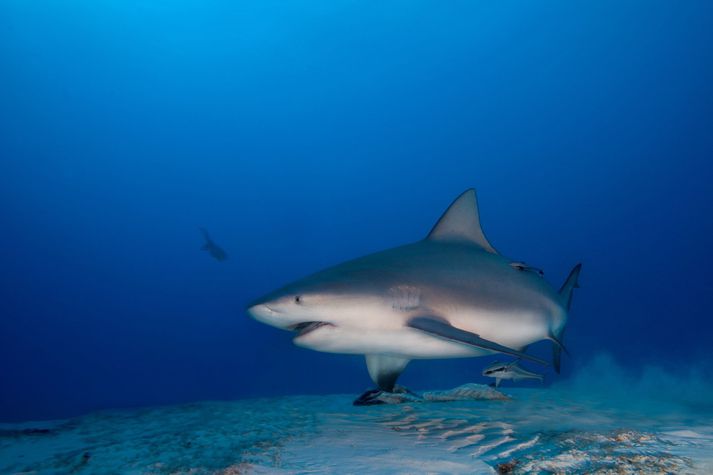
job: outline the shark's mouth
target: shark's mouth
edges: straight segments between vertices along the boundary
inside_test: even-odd
[[[315,330],[324,326],[335,326],[330,323],[318,321],[311,321],[309,322],[304,322],[290,326],[289,329],[293,331],[297,332],[297,337],[303,336]]]

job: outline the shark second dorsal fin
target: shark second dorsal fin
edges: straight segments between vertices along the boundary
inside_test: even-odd
[[[494,247],[489,243],[482,230],[480,223],[476,195],[474,189],[469,189],[464,192],[454,201],[440,218],[427,237],[430,240],[456,241],[469,242],[474,244],[493,254],[498,254]]]

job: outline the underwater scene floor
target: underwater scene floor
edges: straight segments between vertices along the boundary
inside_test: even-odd
[[[176,406],[107,411],[61,421],[0,424],[0,473],[127,473],[131,474],[366,473],[594,473],[598,474],[657,473],[713,474],[713,410],[708,406],[701,407],[645,402],[635,398],[604,398],[576,392],[551,389],[504,389],[505,396],[485,386],[467,385],[447,393],[457,395],[450,402],[433,391],[430,398],[395,401],[400,403],[360,407],[352,406],[353,395],[300,396],[188,404]]]

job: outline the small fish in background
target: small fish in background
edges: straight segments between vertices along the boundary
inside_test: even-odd
[[[495,383],[491,383],[491,386],[498,387],[503,379],[507,379],[515,381],[526,379],[535,379],[541,382],[544,380],[542,375],[530,372],[522,368],[518,364],[519,360],[514,361],[509,363],[497,362],[494,363],[483,370],[482,375],[485,376],[495,378]]]
[[[208,252],[212,257],[221,262],[227,260],[228,257],[226,252],[211,239],[207,231],[203,228],[199,228],[204,237],[205,243],[201,249]]]

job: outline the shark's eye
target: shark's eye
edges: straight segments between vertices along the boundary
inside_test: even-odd
[[[294,297],[294,302],[298,304],[300,304],[302,301],[301,295],[300,297],[299,295]]]

